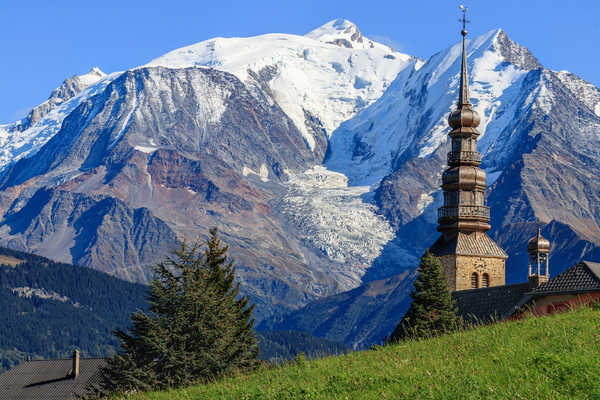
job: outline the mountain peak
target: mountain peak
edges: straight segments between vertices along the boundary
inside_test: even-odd
[[[352,22],[343,18],[339,18],[328,22],[305,35],[306,37],[327,43],[334,44],[341,47],[352,48],[372,48],[376,46],[376,43],[363,36],[358,27]]]
[[[500,53],[505,60],[524,70],[530,70],[542,68],[542,66],[537,59],[531,52],[530,50],[525,47],[520,45],[509,38],[503,29],[497,29],[495,33],[494,47],[501,52]]]

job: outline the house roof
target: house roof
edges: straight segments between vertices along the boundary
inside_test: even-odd
[[[474,232],[470,234],[459,232],[447,240],[443,235],[431,246],[430,251],[438,257],[451,254],[471,256],[478,256],[504,258],[508,257],[506,253],[485,233],[481,232]]]
[[[456,291],[452,293],[452,298],[455,300],[458,311],[458,315],[462,317],[465,321],[475,323],[489,323],[495,320],[502,320],[511,315],[518,306],[529,290],[529,282],[517,284],[484,288]]]
[[[66,400],[75,399],[86,394],[87,384],[94,385],[99,382],[99,368],[105,364],[105,359],[97,358],[95,359],[80,359],[78,378],[71,378],[72,364],[72,359],[41,360],[23,362],[10,370],[0,374],[0,399],[7,400]]]
[[[600,263],[586,261],[582,261],[533,290],[531,294],[536,297],[542,295],[564,293],[582,293],[594,291],[600,291]]]

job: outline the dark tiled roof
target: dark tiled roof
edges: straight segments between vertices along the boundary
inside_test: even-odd
[[[554,293],[583,293],[593,291],[600,291],[600,264],[595,262],[583,261],[568,269],[537,288],[531,294],[536,296]]]
[[[489,257],[506,258],[509,256],[485,233],[479,232],[475,232],[468,234],[460,232],[446,241],[443,235],[434,243],[430,250],[434,255],[441,256],[451,254],[464,255],[485,256]]]
[[[70,377],[72,366],[72,359],[27,361],[0,375],[0,399],[5,400],[66,400],[75,399],[86,394],[86,388],[88,384],[97,384],[99,377],[99,367],[105,364],[106,359],[80,359],[80,372],[77,378]]]
[[[452,292],[452,297],[455,301],[458,309],[458,313],[466,322],[481,323],[487,323],[504,319],[511,315],[520,304],[525,295],[529,290],[529,283],[520,283],[511,285],[458,291]]]

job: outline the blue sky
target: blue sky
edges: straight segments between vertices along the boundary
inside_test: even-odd
[[[107,73],[138,66],[173,49],[217,36],[248,36],[273,32],[303,34],[328,21],[339,17],[351,20],[369,37],[394,44],[400,51],[425,58],[459,40],[459,1],[449,0],[342,1],[312,0],[295,1],[165,0],[39,1],[4,0],[0,8],[0,123],[11,122],[23,116],[32,107],[44,101],[66,77],[86,72],[96,65]],[[465,1],[470,10],[470,32],[476,35],[498,27],[503,28],[512,39],[529,48],[546,67],[558,70],[567,69],[600,87],[600,3],[596,0],[579,0],[575,2],[542,0]]]

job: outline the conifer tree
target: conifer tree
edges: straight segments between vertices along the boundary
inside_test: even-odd
[[[411,295],[413,301],[409,309],[388,340],[388,342],[394,342],[406,338],[425,338],[453,331],[459,327],[459,319],[456,313],[456,308],[447,287],[447,282],[443,272],[440,260],[427,250],[421,259],[418,276],[414,284],[414,289]]]
[[[253,328],[254,321],[251,317],[253,308],[248,298],[238,298],[239,284],[234,284],[235,266],[227,258],[227,249],[217,237],[217,229],[213,228],[203,250],[198,242],[190,247],[184,243],[165,260],[154,267],[155,277],[150,284],[149,295],[149,313],[139,311],[131,314],[132,326],[128,333],[118,330],[114,332],[121,341],[121,351],[109,360],[102,372],[101,389],[106,392],[143,391],[188,385],[216,378],[234,371],[252,368],[258,365],[258,347]]]

